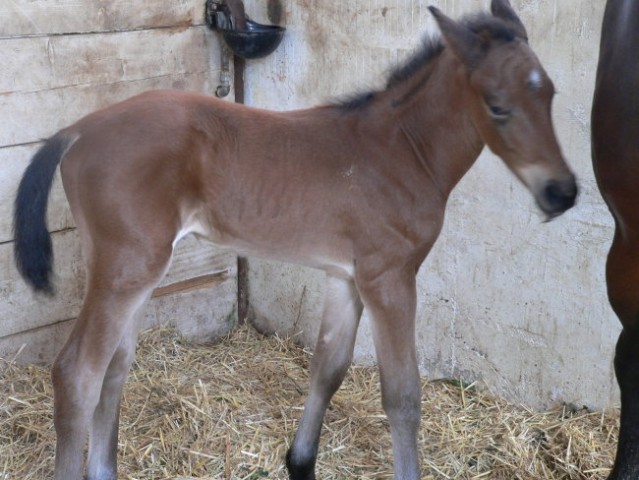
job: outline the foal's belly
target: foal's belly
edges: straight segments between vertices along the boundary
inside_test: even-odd
[[[347,246],[349,242],[345,239],[340,239],[324,240],[319,236],[302,232],[298,235],[284,233],[275,237],[256,234],[251,235],[240,228],[232,228],[224,229],[210,225],[207,221],[201,219],[199,215],[192,213],[185,216],[183,224],[174,237],[173,244],[173,249],[180,240],[191,234],[204,239],[220,248],[232,251],[241,256],[246,256],[278,261],[306,266],[322,270],[332,276],[343,278],[352,278],[354,274],[354,259]]]

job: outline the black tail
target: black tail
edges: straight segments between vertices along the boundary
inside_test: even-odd
[[[34,156],[19,185],[14,206],[14,254],[17,267],[23,278],[37,291],[53,295],[53,287],[50,279],[52,271],[53,256],[51,238],[46,225],[46,216],[49,194],[56,169],[73,139],[63,134],[57,134],[49,139]]]

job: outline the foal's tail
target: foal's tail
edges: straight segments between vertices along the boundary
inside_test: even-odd
[[[76,138],[65,134],[59,133],[47,140],[34,156],[19,185],[14,205],[14,254],[17,267],[21,275],[30,286],[38,292],[53,294],[53,288],[50,278],[52,271],[53,256],[51,238],[46,225],[46,216],[49,193],[51,189],[56,168],[64,155]]]

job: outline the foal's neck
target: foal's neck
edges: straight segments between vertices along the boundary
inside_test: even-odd
[[[484,144],[472,122],[468,104],[469,92],[468,80],[465,72],[450,52],[445,49],[441,54],[422,67],[413,77],[384,92],[387,121],[393,123],[391,127],[399,130],[398,135],[406,144],[408,153],[404,161],[417,162],[432,181],[443,197],[447,198],[454,187],[473,164],[481,152]]]

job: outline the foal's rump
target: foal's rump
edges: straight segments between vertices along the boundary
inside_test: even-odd
[[[117,235],[136,224],[136,228],[128,232],[151,234],[161,225],[176,228],[179,221],[174,203],[182,185],[199,173],[193,168],[198,162],[183,162],[185,158],[198,158],[194,153],[198,147],[197,134],[187,127],[189,119],[186,105],[168,92],[152,92],[135,97],[89,115],[49,138],[34,156],[20,183],[14,207],[15,258],[19,271],[28,283],[38,291],[52,293],[51,276],[53,255],[50,236],[46,224],[48,198],[57,166],[61,166],[63,184],[76,222],[82,234],[90,234],[92,229],[100,229],[105,237]],[[192,193],[196,191],[195,185],[190,185]]]

